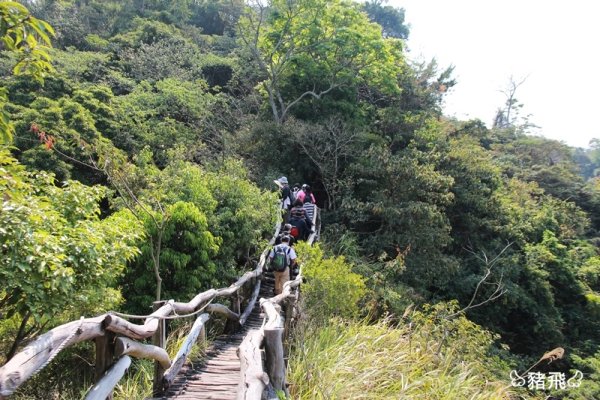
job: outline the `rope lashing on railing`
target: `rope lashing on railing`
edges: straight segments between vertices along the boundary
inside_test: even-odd
[[[33,372],[32,376],[36,374],[43,369],[57,356],[76,334],[80,333],[83,324],[84,316],[81,316],[79,326],[75,329],[73,331],[65,340],[61,342],[61,344],[54,349],[46,361],[38,368]]]
[[[147,315],[138,315],[122,313],[115,311],[108,311],[107,314],[117,316],[122,318],[135,319],[141,319],[156,318],[160,320],[169,320],[189,317],[197,315],[203,311],[212,303],[213,299],[211,299],[203,306],[197,310],[192,313],[181,315],[177,313],[175,308],[172,302],[167,303],[167,305],[170,305],[174,315],[165,316]]]

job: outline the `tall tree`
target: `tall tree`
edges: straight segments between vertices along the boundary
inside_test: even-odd
[[[409,33],[409,28],[405,23],[405,12],[404,8],[398,8],[383,4],[387,3],[387,0],[371,0],[364,3],[364,8],[371,20],[379,24],[382,28],[383,37],[391,37],[401,39],[408,39]]]
[[[319,99],[337,89],[357,88],[361,84],[373,85],[388,93],[399,93],[397,78],[403,64],[401,41],[382,38],[380,27],[370,22],[357,4],[343,0],[302,0],[293,2],[281,0],[257,0],[252,3],[238,25],[240,39],[263,75],[261,86],[265,93],[275,122],[280,125],[286,118],[292,108],[305,99]]]
[[[493,128],[504,129],[511,129],[519,133],[526,133],[532,128],[537,128],[539,127],[529,121],[531,115],[521,116],[520,113],[524,105],[516,97],[516,93],[519,87],[524,84],[527,78],[522,79],[517,81],[511,76],[505,89],[500,91],[505,95],[506,100],[503,108],[498,108],[493,124]]]

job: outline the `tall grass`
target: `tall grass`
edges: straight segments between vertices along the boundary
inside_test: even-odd
[[[303,326],[290,355],[288,377],[291,395],[295,399],[417,399],[447,400],[468,399],[521,399],[510,389],[510,381],[495,380],[486,373],[485,358],[478,361],[465,361],[460,350],[449,343],[443,347],[425,327],[416,330],[408,327],[393,327],[385,321],[374,324],[333,319],[319,327]]]

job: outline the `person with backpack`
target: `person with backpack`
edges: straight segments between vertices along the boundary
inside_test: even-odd
[[[306,184],[303,184],[301,189],[296,196],[296,199],[300,199],[303,203],[307,201],[309,201],[313,204],[317,203],[316,202],[314,195],[312,194],[312,190],[310,186]]]
[[[274,246],[269,255],[269,265],[274,274],[275,280],[275,296],[283,292],[283,284],[290,279],[290,268],[294,268],[296,264],[296,260],[297,256],[294,249],[290,245],[290,236],[284,236],[281,240],[281,244]]]
[[[273,181],[280,189],[280,195],[283,221],[287,221],[289,218],[289,212],[295,199],[289,186],[287,178],[283,176]]]
[[[282,238],[287,235],[290,239],[290,241],[289,245],[293,247],[294,244],[296,240],[295,240],[294,236],[291,235],[292,225],[288,223],[286,224],[285,224],[281,233],[276,237],[275,241],[275,245],[281,244]]]
[[[295,237],[296,240],[306,240],[309,236],[312,225],[312,221],[308,217],[305,210],[304,210],[302,201],[298,198],[295,202],[293,207],[290,211],[290,217],[289,222],[292,226],[291,234]]]

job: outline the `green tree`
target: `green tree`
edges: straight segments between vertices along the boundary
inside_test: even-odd
[[[152,218],[146,213],[141,214],[147,236],[160,237],[161,241],[160,253],[155,255],[154,242],[148,241],[141,246],[141,255],[130,263],[122,280],[124,292],[128,293],[126,306],[128,310],[144,313],[149,305],[157,299],[151,295],[157,284],[153,267],[154,257],[160,257],[160,298],[174,299],[186,302],[203,290],[219,286],[220,282],[217,278],[217,267],[212,259],[218,252],[220,240],[212,235],[208,229],[207,217],[194,204],[181,201],[165,207],[165,216],[159,215]],[[163,224],[157,225],[154,220],[164,218]],[[162,233],[156,230],[162,228]]]
[[[388,0],[372,0],[364,3],[364,8],[371,20],[379,24],[382,28],[382,33],[384,37],[391,37],[401,39],[408,39],[409,33],[409,27],[405,23],[405,12],[404,8],[398,8],[388,5],[384,5]]]
[[[381,37],[381,30],[376,24],[370,23],[357,4],[340,0],[304,0],[296,2],[274,0],[264,4],[258,1],[253,8],[248,10],[240,20],[238,36],[263,75],[261,86],[265,93],[274,121],[279,124],[285,120],[291,109],[306,99],[318,100],[338,89],[355,92],[361,84],[375,86],[385,93],[398,94],[397,76],[401,71],[403,60],[400,41],[391,39],[385,40]]]
[[[450,227],[445,208],[452,203],[453,195],[450,191],[454,179],[438,169],[437,162],[441,156],[436,144],[442,131],[432,121],[429,126],[416,133],[416,138],[408,147],[394,153],[385,144],[374,144],[350,167],[352,179],[347,189],[352,194],[344,197],[340,210],[343,219],[353,231],[358,233],[364,251],[377,259],[388,260],[397,260],[401,267],[390,279],[394,282],[403,282],[426,291],[430,288],[447,286],[457,268],[456,260],[444,251],[451,242]]]
[[[20,323],[7,357],[11,357],[24,339],[35,334],[52,322],[57,315],[73,310],[108,308],[116,306],[120,300],[120,292],[113,288],[126,263],[139,251],[135,246],[140,238],[139,229],[131,215],[125,212],[117,213],[106,219],[100,219],[99,201],[107,195],[107,189],[100,186],[88,187],[76,181],[66,182],[64,187],[57,187],[53,176],[46,173],[28,173],[3,149],[0,153],[0,193],[4,199],[0,213],[0,242],[2,250],[0,265],[0,278],[4,284],[0,292],[0,310],[5,318],[19,317]]]
[[[29,75],[38,80],[42,80],[45,74],[52,70],[48,48],[51,44],[49,39],[54,33],[53,28],[47,23],[32,16],[24,6],[16,2],[3,0],[0,4],[0,41],[1,45],[0,52],[15,55],[17,60],[13,68],[13,74],[17,75],[24,74]],[[4,85],[0,85],[0,144],[5,144],[11,142],[12,130],[9,113],[4,109],[8,93]]]

